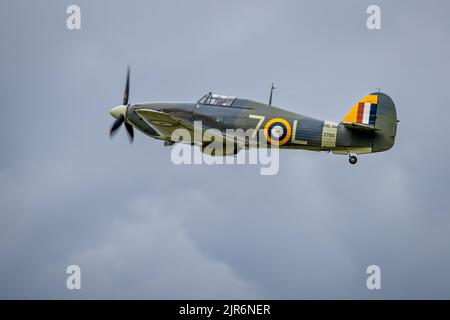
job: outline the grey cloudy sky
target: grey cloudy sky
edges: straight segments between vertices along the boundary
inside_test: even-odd
[[[450,213],[448,149],[450,25],[448,1],[377,1],[382,11],[382,30],[370,31],[366,28],[366,9],[373,1],[81,1],[74,2],[81,7],[82,29],[76,32],[65,29],[66,9],[73,1],[0,1],[0,12],[2,124],[0,130],[0,298],[450,298]],[[292,111],[338,122],[358,99],[379,86],[395,100],[400,121],[395,148],[385,153],[360,156],[357,166],[350,166],[345,156],[301,151],[282,151],[279,175],[260,176],[258,166],[175,166],[170,159],[170,148],[139,134],[131,147],[122,131],[110,142],[107,131],[113,120],[107,110],[121,103],[126,65],[132,65],[131,102],[195,100],[208,91],[266,101],[272,80],[279,86],[273,102]],[[68,291],[65,287],[67,265],[78,264],[82,270],[82,291]],[[382,268],[382,291],[366,289],[366,266],[377,263]]]

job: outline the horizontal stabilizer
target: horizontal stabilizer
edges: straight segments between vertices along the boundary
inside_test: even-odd
[[[374,127],[374,125],[370,125],[352,122],[342,122],[344,126],[350,129],[355,130],[359,130],[361,131],[372,132],[380,130]]]

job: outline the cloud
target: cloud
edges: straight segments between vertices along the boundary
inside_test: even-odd
[[[208,204],[208,198],[198,192],[189,191],[176,195],[177,202],[172,201],[172,196],[154,196],[140,197],[132,201],[123,218],[111,222],[101,238],[89,248],[74,253],[67,259],[81,265],[86,271],[84,293],[87,297],[138,298],[163,299],[232,298],[257,298],[257,292],[251,283],[237,277],[229,265],[209,259],[202,254],[186,233],[183,221],[190,215],[194,214],[198,206]],[[179,204],[191,209],[179,212]]]
[[[285,1],[279,2],[184,2],[142,1],[105,7],[101,2],[80,1],[83,29],[74,33],[65,29],[65,3],[47,3],[43,11],[40,4],[2,3],[0,37],[7,44],[0,62],[5,118],[0,129],[0,142],[3,152],[0,158],[0,298],[448,298],[450,257],[449,253],[448,143],[445,120],[450,114],[446,97],[450,47],[445,40],[450,30],[444,7],[412,2],[407,6],[382,1],[382,31],[367,31],[365,22],[367,3],[356,0],[342,3]],[[174,166],[170,161],[170,149],[139,134],[131,148],[122,131],[110,142],[106,133],[113,120],[107,111],[121,101],[126,64],[132,64],[131,102],[158,100],[194,100],[210,90],[266,101],[271,81],[276,82],[275,104],[298,113],[338,121],[358,98],[379,86],[393,97],[401,120],[395,147],[386,153],[360,156],[357,166],[350,166],[345,156],[301,151],[282,151],[279,175],[262,177],[256,166]],[[82,267],[82,290],[77,292],[65,290],[66,268],[71,263]],[[379,264],[382,271],[382,291],[369,291],[365,286],[367,265]],[[124,38],[127,50],[118,50],[118,40],[122,46]],[[118,20],[124,13],[133,19]]]

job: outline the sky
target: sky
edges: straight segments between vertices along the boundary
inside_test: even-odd
[[[450,299],[450,198],[449,145],[447,121],[450,115],[447,98],[450,69],[450,26],[448,1],[256,1],[156,0],[146,1],[4,1],[0,3],[2,125],[0,131],[0,298],[6,299],[362,299]],[[277,86],[272,103],[291,111],[321,119],[340,121],[357,100],[379,87],[393,98],[400,121],[395,146],[388,152],[359,156],[357,165],[351,166],[346,156],[296,150],[281,151],[279,174],[261,177],[258,165],[176,165],[171,162],[169,146],[138,133],[131,147],[123,129],[110,141],[108,132],[113,120],[107,110],[121,104],[127,64],[131,66],[130,102],[173,101],[195,101],[208,91],[266,102],[272,81]],[[75,264],[81,267],[81,290],[66,289],[66,267]],[[66,29],[67,7],[75,3],[81,8],[81,30]],[[368,30],[366,8],[373,3],[381,7],[381,30]],[[381,270],[381,290],[367,290],[367,266],[378,265]]]

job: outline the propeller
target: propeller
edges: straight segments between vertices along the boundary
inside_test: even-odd
[[[126,114],[128,106],[129,93],[130,75],[130,67],[128,67],[127,72],[126,83],[123,98],[123,104],[114,108],[110,110],[110,114],[116,119],[110,129],[109,135],[112,137],[120,127],[124,123],[131,144],[133,142],[134,136],[133,127],[127,122],[126,118]]]
[[[128,105],[129,91],[130,73],[130,68],[128,65],[127,70],[127,72],[126,83],[124,92],[123,105]]]

